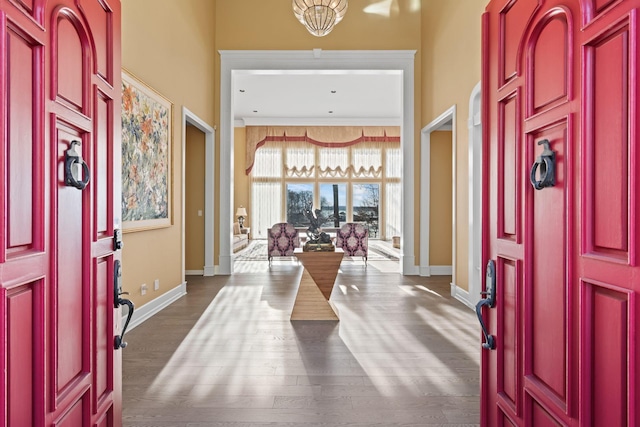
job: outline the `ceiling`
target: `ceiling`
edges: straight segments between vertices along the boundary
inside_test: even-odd
[[[233,72],[232,95],[232,103],[233,115],[237,125],[327,125],[400,126],[402,122],[402,72],[398,70],[237,70]]]

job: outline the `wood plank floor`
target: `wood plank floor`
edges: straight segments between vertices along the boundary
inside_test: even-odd
[[[187,295],[127,334],[128,347],[123,351],[123,399],[124,425],[130,427],[243,427],[276,426],[324,427],[337,426],[479,426],[479,329],[474,312],[449,296],[451,278],[447,276],[427,278],[394,274],[393,261],[370,262],[366,270],[362,263],[344,260],[331,298],[339,309],[341,321],[289,321],[302,267],[294,261],[275,260],[271,268],[264,262],[235,263],[238,274],[208,278],[188,276]]]

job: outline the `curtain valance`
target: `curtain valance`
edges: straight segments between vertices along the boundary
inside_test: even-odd
[[[246,126],[246,174],[248,175],[253,167],[256,149],[268,142],[276,142],[289,143],[304,142],[323,147],[344,147],[364,142],[377,142],[400,143],[400,127],[396,126],[384,127],[378,126],[292,126]]]

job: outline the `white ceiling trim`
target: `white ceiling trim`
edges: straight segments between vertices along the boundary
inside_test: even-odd
[[[328,118],[324,119],[314,118],[293,118],[271,117],[264,117],[260,118],[246,118],[234,121],[236,127],[255,126],[402,126],[402,118],[372,118],[368,117],[358,118]]]

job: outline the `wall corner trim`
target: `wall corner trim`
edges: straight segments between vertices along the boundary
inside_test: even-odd
[[[160,296],[136,309],[135,310],[127,330],[128,332],[138,326],[180,298],[187,294],[186,282],[184,282]],[[126,320],[126,315],[122,317],[122,325]]]
[[[469,292],[459,287],[453,283],[451,283],[451,296],[456,299],[469,308],[473,310],[476,308],[471,301],[470,297]]]

